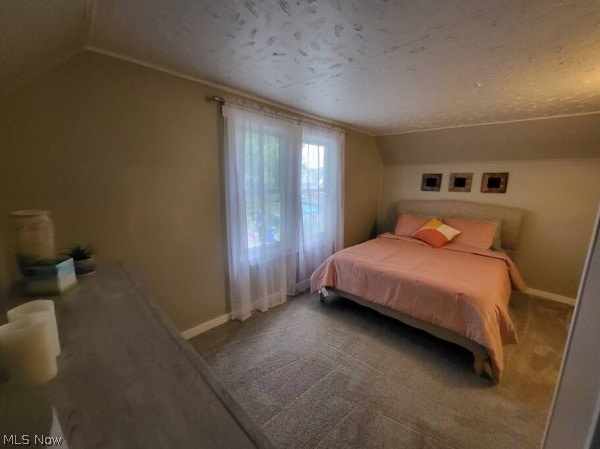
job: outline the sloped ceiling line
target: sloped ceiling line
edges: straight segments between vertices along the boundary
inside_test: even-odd
[[[69,59],[81,51],[89,38],[96,0],[49,0],[27,0],[15,2],[0,2],[0,75],[0,99],[14,90]]]
[[[301,115],[305,117],[345,128],[369,135],[375,136],[366,131],[335,120],[331,120],[296,109],[290,107],[281,103],[277,103],[261,97],[216,83],[185,74],[126,56],[87,45],[82,49],[89,51],[119,59],[159,71],[180,78],[199,83],[239,96],[281,109],[288,112]]]
[[[95,14],[98,2],[98,0],[86,0],[86,6],[85,13],[83,19],[82,30],[81,35],[79,41],[79,46],[83,49],[89,43],[91,35],[93,25],[95,18]]]

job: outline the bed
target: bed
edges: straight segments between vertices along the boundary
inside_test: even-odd
[[[440,338],[462,346],[474,354],[474,371],[479,375],[486,373],[495,381],[499,382],[503,369],[503,345],[517,342],[517,336],[508,312],[508,305],[512,289],[525,290],[525,285],[508,253],[515,251],[524,211],[513,208],[460,201],[439,201],[408,200],[398,202],[394,215],[406,212],[447,218],[456,217],[474,220],[495,221],[500,222],[502,250],[484,250],[452,241],[440,248],[434,248],[415,238],[384,232],[374,239],[338,252],[321,264],[311,277],[312,291],[319,291],[322,303],[330,291]],[[391,219],[387,224],[387,231],[394,228]]]

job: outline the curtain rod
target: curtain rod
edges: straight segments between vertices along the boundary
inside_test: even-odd
[[[342,132],[346,135],[347,135],[351,134],[347,131],[342,129],[335,125],[329,124],[322,124],[324,125],[318,124],[321,126],[325,128],[329,128],[333,130],[338,130]],[[209,99],[215,102],[219,103],[223,106],[226,102],[225,98],[218,96],[213,96]],[[315,126],[310,123],[308,123],[300,118],[300,119],[297,121],[306,123],[309,126]],[[271,112],[271,114],[278,114],[275,112]],[[244,107],[248,108],[248,105]],[[290,117],[287,118],[290,119]]]

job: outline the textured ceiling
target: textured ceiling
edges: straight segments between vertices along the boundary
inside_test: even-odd
[[[81,46],[86,30],[87,0],[0,0],[0,94],[6,92],[28,77],[34,75],[41,69],[52,63],[77,51]]]
[[[350,124],[377,134],[477,123],[511,120],[600,110],[600,1],[490,0],[455,1],[439,0],[402,1],[386,0],[233,0],[211,1],[187,0],[98,0],[90,43],[95,46],[255,94],[295,108]]]
[[[96,0],[91,32],[85,43],[89,46],[257,95],[278,103],[379,134],[471,124],[600,111],[600,0],[577,1],[557,0],[412,0]],[[26,72],[79,45],[86,34],[85,5],[93,0],[5,0],[0,3],[0,81],[3,86],[20,78]]]

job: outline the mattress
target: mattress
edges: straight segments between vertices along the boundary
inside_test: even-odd
[[[517,336],[508,312],[508,305],[512,289],[524,291],[526,287],[514,263],[506,254],[490,250],[481,250],[470,246],[450,242],[443,247],[436,249],[414,238],[385,233],[372,240],[337,252],[321,264],[311,277],[311,289],[316,292],[325,287],[331,287],[351,294],[370,302],[384,306],[457,333],[484,346],[488,350],[493,377],[499,379],[504,368],[503,357],[503,345],[517,342]]]

